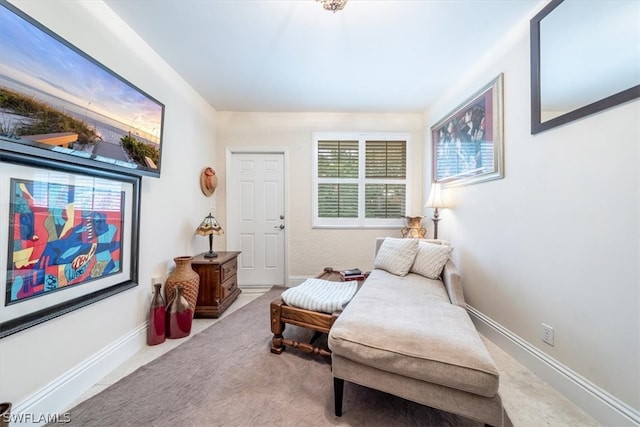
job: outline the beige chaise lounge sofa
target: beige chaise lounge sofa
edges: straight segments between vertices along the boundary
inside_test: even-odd
[[[444,241],[430,240],[379,238],[376,243],[376,256],[375,267],[362,287],[345,308],[330,330],[328,341],[332,356],[336,416],[341,416],[344,380],[379,390],[425,405],[456,414],[494,426],[504,426],[504,411],[498,391],[499,377],[497,368],[470,319],[466,309],[460,276],[449,256],[451,249]]]

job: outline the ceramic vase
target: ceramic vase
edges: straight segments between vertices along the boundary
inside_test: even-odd
[[[165,284],[165,298],[168,304],[173,299],[176,287],[180,285],[183,289],[183,294],[190,306],[192,312],[194,314],[198,295],[199,285],[199,276],[191,267],[192,256],[181,256],[173,259],[176,265],[175,270],[169,275]]]
[[[422,216],[411,217],[407,216],[406,218],[407,222],[407,227],[403,227],[401,230],[403,238],[415,238],[424,239],[426,234],[426,230],[421,224]]]
[[[183,286],[176,286],[174,296],[167,306],[166,333],[167,338],[173,339],[185,337],[189,335],[191,330],[193,315],[193,311],[185,297],[183,295]]]
[[[151,346],[163,343],[166,337],[166,307],[165,302],[161,294],[161,284],[154,284],[154,293],[153,295],[149,313],[148,325],[147,344]]]

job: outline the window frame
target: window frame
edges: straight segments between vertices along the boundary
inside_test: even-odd
[[[405,184],[405,214],[411,211],[411,152],[411,135],[407,132],[313,132],[312,162],[312,229],[360,229],[393,228],[406,226],[406,218],[365,218],[365,184]],[[366,178],[365,169],[366,141],[398,141],[399,139],[406,142],[406,175],[404,180],[388,178]],[[325,140],[336,141],[358,141],[358,178],[318,178],[318,143]],[[358,185],[358,218],[319,218],[318,213],[318,187],[320,183],[354,183]]]

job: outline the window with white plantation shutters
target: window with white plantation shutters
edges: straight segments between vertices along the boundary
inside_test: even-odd
[[[392,135],[401,138],[390,138],[386,135],[375,136],[369,135],[346,135],[339,137],[332,135],[328,138],[324,138],[320,135],[315,138],[314,157],[314,227],[378,227],[402,225],[405,219],[407,202],[407,167],[408,139],[407,135]]]
[[[318,141],[317,150],[318,178],[318,216],[322,218],[358,218],[358,180],[359,166],[358,161],[359,145],[358,141]]]
[[[365,141],[365,218],[405,218],[406,192],[406,141]]]

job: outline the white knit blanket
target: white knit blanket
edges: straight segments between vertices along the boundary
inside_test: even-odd
[[[319,279],[311,278],[301,284],[285,291],[281,294],[281,298],[288,305],[313,311],[328,313],[341,309],[350,301],[357,291],[357,281],[336,282]]]

